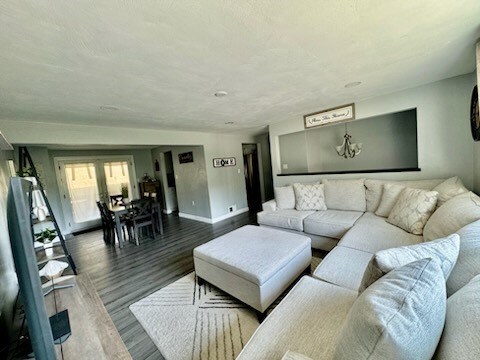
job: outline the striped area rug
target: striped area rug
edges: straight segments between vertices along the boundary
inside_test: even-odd
[[[246,343],[259,325],[255,311],[217,288],[207,283],[201,285],[197,283],[195,273],[193,272],[141,300],[131,305],[130,309],[156,345],[166,360],[232,360],[236,358]],[[322,260],[314,257],[312,261],[312,269]],[[270,307],[269,312],[280,302],[284,294]]]

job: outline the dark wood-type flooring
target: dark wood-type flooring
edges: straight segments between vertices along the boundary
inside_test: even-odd
[[[128,308],[133,303],[160,289],[193,271],[193,261],[192,250],[197,246],[244,225],[257,223],[255,215],[245,213],[212,225],[181,218],[175,215],[164,216],[164,236],[158,236],[156,240],[150,239],[141,240],[138,247],[133,244],[127,243],[123,250],[103,243],[101,230],[78,235],[67,243],[80,273],[87,272],[91,280],[134,360],[147,359],[164,359],[159,351]]]

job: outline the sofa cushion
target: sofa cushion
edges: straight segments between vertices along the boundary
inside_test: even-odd
[[[294,209],[295,207],[295,196],[294,191],[292,186],[286,186],[282,187],[275,187],[274,190],[274,195],[276,203],[276,207],[279,209]]]
[[[431,259],[423,259],[411,263],[390,272],[375,283],[360,295],[350,310],[341,333],[334,355],[334,359],[405,359],[428,360],[433,356],[441,335],[445,321],[446,308],[445,285],[444,276],[438,263]]]
[[[350,180],[323,180],[327,209],[340,210],[361,211],[362,212],[366,211],[366,205],[364,179]]]
[[[379,205],[375,213],[376,215],[384,217],[388,217],[391,211],[395,205],[399,198],[402,192],[405,188],[405,186],[396,184],[383,184],[383,190],[382,197]]]
[[[387,219],[388,222],[401,228],[413,234],[420,235],[423,233],[423,229],[426,223],[434,211],[435,211],[438,194],[436,191],[431,191],[409,188],[405,188],[400,195],[396,203],[392,209]]]
[[[277,210],[272,212],[268,211],[264,211],[257,213],[257,222],[262,225],[266,225],[300,231],[303,231],[303,220],[308,216],[314,213],[314,211],[283,210]]]
[[[363,212],[335,210],[328,210],[324,211],[318,211],[304,219],[304,231],[307,233],[339,239],[346,233],[363,214]]]
[[[320,263],[313,273],[314,277],[333,284],[356,291],[358,291],[359,287],[364,275],[367,266],[372,258],[373,254],[359,250],[340,246],[336,246]]]
[[[422,236],[411,234],[393,225],[386,222],[385,218],[377,216],[375,214],[367,212],[362,217],[358,219],[354,227],[351,228],[339,242],[339,245],[356,249],[372,253],[372,254],[382,250],[400,246],[416,244],[422,242]]]
[[[433,190],[439,193],[437,204],[437,208],[441,206],[447,201],[456,196],[460,195],[469,191],[464,185],[460,178],[456,176],[446,180],[440,184],[436,186]]]
[[[447,309],[445,327],[441,339],[433,360],[461,360],[480,359],[480,275],[478,275],[447,300]]]
[[[424,230],[424,237],[426,241],[444,237],[453,233],[454,233],[466,225],[480,219],[480,197],[472,192],[471,192],[454,197],[449,200],[443,205],[435,211],[426,224]]]
[[[435,179],[431,180],[415,180],[397,181],[383,180],[365,179],[367,211],[370,212],[375,212],[379,205],[382,197],[383,191],[383,184],[388,183],[404,185],[404,186],[418,189],[431,190],[436,186],[444,181]]]
[[[480,273],[480,220],[478,220],[456,231],[460,238],[460,249],[457,261],[447,282],[447,294],[450,296],[465,285],[474,277]]]
[[[387,273],[395,269],[414,261],[426,258],[431,258],[435,260],[440,264],[446,280],[448,279],[455,265],[459,253],[460,243],[460,238],[456,233],[448,237],[429,242],[413,245],[394,248],[380,251],[375,254],[370,261],[364,274],[359,291],[361,292]]]
[[[295,183],[293,187],[295,195],[295,209],[300,211],[309,210],[328,210],[325,203],[324,186],[323,184],[305,184]]]
[[[236,360],[258,359],[267,360],[279,360],[288,350],[301,353],[313,359],[330,359],[334,350],[335,343],[348,312],[357,297],[357,292],[305,276],[296,285],[265,320],[250,339]]]
[[[311,243],[308,237],[271,229],[250,225],[246,225],[197,247],[194,250],[194,257],[202,260],[219,268],[227,271],[258,285],[262,285],[299,254],[303,252],[307,247],[310,251]],[[271,261],[265,261],[266,254]]]

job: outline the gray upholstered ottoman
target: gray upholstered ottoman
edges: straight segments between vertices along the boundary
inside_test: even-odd
[[[257,310],[263,313],[290,284],[309,267],[311,260],[311,239],[305,236],[274,229],[248,225],[226,234],[194,249],[194,261],[196,276],[214,285]]]

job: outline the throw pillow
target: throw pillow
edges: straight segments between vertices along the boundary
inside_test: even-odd
[[[455,232],[468,224],[480,219],[480,197],[473,193],[469,192],[455,197],[449,200],[434,213],[425,226],[424,233],[424,240],[427,241],[447,236]]]
[[[334,352],[333,359],[414,359],[418,360],[429,359],[433,356],[442,332],[445,323],[446,303],[444,275],[438,263],[431,259],[423,259],[408,264],[387,274],[361,294],[354,303],[347,316]]]
[[[324,188],[324,184],[305,184],[295,183],[293,186],[295,195],[296,203],[295,208],[302,211],[311,210],[328,210],[325,203]]]
[[[278,209],[294,209],[295,207],[295,196],[294,191],[292,186],[285,186],[283,187],[275,187],[274,190],[274,195],[276,203]]]
[[[328,209],[338,210],[357,211],[366,212],[366,199],[365,184],[364,186],[365,179],[349,180],[328,180],[324,179],[323,181],[325,193],[325,200]]]
[[[457,231],[460,239],[460,248],[457,262],[447,282],[447,295],[449,296],[453,294],[468,283],[475,276],[480,273],[480,220],[478,220],[464,227]]]
[[[400,195],[398,200],[389,215],[387,219],[388,222],[401,228],[406,231],[416,235],[421,235],[423,232],[423,228],[430,217],[435,210],[438,194],[436,191],[429,191],[409,188],[405,188]]]
[[[437,204],[437,208],[443,205],[447,201],[456,196],[460,195],[469,191],[464,185],[460,178],[456,176],[446,180],[440,184],[436,186],[433,190],[439,193]]]
[[[445,326],[441,339],[433,360],[470,359],[480,359],[480,275],[478,275],[456,293],[448,299]]]
[[[376,253],[369,262],[363,277],[359,292],[362,292],[381,277],[393,270],[414,261],[426,258],[431,258],[437,261],[440,265],[444,274],[445,280],[448,279],[456,263],[460,247],[460,238],[456,233],[448,237],[429,242],[383,250]]]
[[[402,192],[405,188],[405,186],[396,184],[383,184],[383,192],[382,196],[381,201],[375,213],[376,215],[384,217],[388,217],[391,211],[398,200]]]

